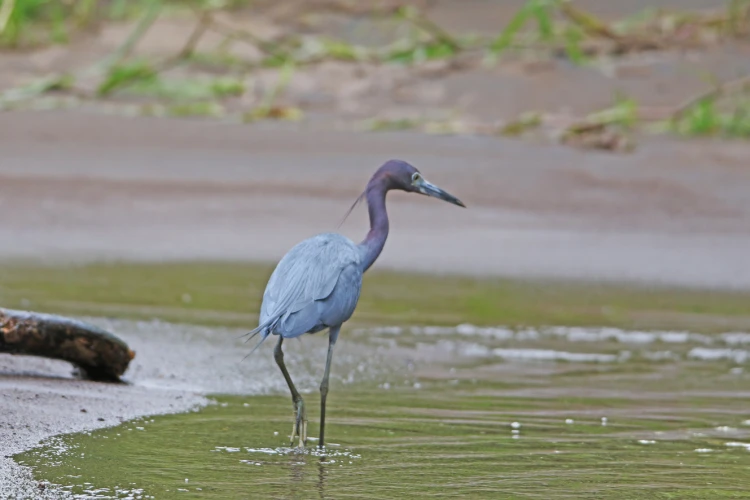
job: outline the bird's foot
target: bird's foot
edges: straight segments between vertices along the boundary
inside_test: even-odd
[[[303,449],[306,445],[307,437],[307,419],[304,406],[304,401],[301,399],[295,403],[295,411],[294,409],[295,420],[293,424],[293,430],[290,439],[290,446],[291,448],[294,444],[295,437],[299,437],[299,442],[298,447]]]

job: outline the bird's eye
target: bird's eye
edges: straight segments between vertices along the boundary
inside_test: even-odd
[[[417,172],[415,172],[412,176],[412,182],[415,183],[421,180],[421,175]]]

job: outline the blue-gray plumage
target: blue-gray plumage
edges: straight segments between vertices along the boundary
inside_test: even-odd
[[[265,325],[264,336],[272,332],[285,338],[293,338],[308,332],[315,333],[327,327],[341,324],[350,318],[357,304],[363,273],[360,251],[352,241],[341,235],[333,233],[324,233],[305,240],[294,247],[283,257],[270,277],[263,298],[260,314],[260,325]]]
[[[461,201],[425,180],[416,168],[404,161],[390,160],[382,165],[374,174],[357,202],[364,197],[367,201],[371,228],[365,239],[358,245],[340,234],[328,233],[316,235],[297,244],[279,262],[268,281],[262,302],[258,327],[248,333],[251,337],[260,334],[261,338],[253,351],[270,335],[279,335],[279,340],[274,351],[274,356],[290,389],[295,409],[295,420],[291,437],[292,445],[295,437],[299,435],[299,446],[305,446],[307,437],[307,421],[303,400],[294,385],[284,364],[282,346],[284,339],[329,329],[329,345],[324,376],[321,385],[321,410],[319,447],[324,447],[325,408],[333,349],[342,324],[351,317],[359,300],[363,274],[374,262],[382,251],[389,232],[389,224],[385,204],[386,192],[395,189],[432,196],[463,207]]]

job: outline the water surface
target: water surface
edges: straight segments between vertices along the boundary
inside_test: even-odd
[[[147,418],[87,434],[57,437],[16,459],[33,467],[37,477],[58,484],[77,498],[457,498],[744,498],[750,488],[750,413],[746,403],[750,388],[747,366],[750,336],[742,331],[702,334],[685,331],[632,331],[591,328],[481,328],[462,324],[459,328],[395,327],[349,331],[350,350],[390,349],[391,371],[364,371],[373,375],[351,382],[337,375],[329,395],[328,446],[321,453],[312,439],[304,452],[288,447],[292,406],[287,394],[216,396],[216,404],[188,414]],[[312,437],[317,436],[318,398],[311,379],[303,382]]]

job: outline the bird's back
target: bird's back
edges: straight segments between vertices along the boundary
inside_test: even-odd
[[[285,337],[295,337],[307,332],[315,332],[331,326],[339,325],[351,317],[358,301],[362,278],[360,253],[356,245],[346,237],[333,233],[323,233],[304,240],[292,248],[280,261],[271,275],[264,293],[259,321],[270,332]]]

